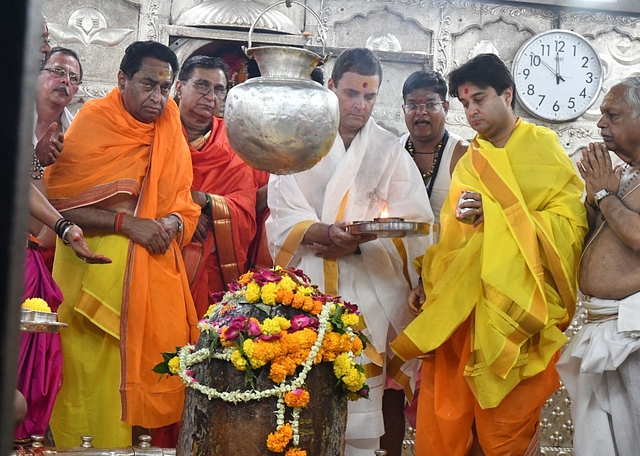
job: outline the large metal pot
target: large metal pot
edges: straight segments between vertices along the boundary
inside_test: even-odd
[[[247,57],[255,59],[261,72],[261,77],[251,79],[231,89],[228,94],[225,107],[225,120],[229,142],[240,157],[252,167],[276,174],[291,174],[311,168],[329,152],[336,136],[339,122],[338,100],[334,93],[310,79],[310,74],[317,65],[324,61],[322,57],[306,49],[278,46],[251,47],[251,37],[255,21],[249,32],[249,48],[245,50]],[[293,1],[307,9],[319,20],[316,14],[302,3]],[[286,1],[279,1],[267,8],[264,12]]]

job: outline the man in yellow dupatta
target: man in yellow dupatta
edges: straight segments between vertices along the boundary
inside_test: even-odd
[[[135,42],[127,48],[118,73],[118,86],[104,98],[87,102],[66,134],[64,154],[46,172],[46,182],[52,204],[68,218],[85,228],[88,246],[112,258],[113,262],[99,269],[85,263],[63,249],[57,249],[54,265],[54,276],[65,296],[59,310],[59,318],[70,325],[62,334],[64,382],[54,409],[51,425],[56,444],[61,447],[77,446],[81,435],[92,435],[97,447],[120,447],[132,444],[132,426],[158,428],[180,421],[185,389],[178,377],[160,380],[151,368],[161,360],[161,353],[195,340],[197,319],[182,260],[181,249],[192,237],[201,210],[190,197],[192,173],[189,151],[183,137],[178,108],[167,96],[178,70],[178,59],[169,48],[157,42]]]
[[[403,360],[424,355],[422,382],[418,407],[416,452],[421,455],[465,456],[472,450],[490,456],[540,455],[537,435],[540,413],[547,397],[560,386],[554,364],[566,339],[562,331],[574,314],[576,298],[576,268],[587,227],[585,210],[581,201],[583,186],[571,162],[551,130],[525,122],[514,114],[514,83],[508,68],[494,54],[482,54],[450,73],[450,93],[462,102],[468,121],[478,134],[454,171],[448,199],[441,212],[442,231],[440,243],[430,247],[419,263],[423,286],[413,290],[409,304],[421,308],[420,314],[390,346]]]

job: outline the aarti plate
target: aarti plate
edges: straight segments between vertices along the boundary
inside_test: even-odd
[[[382,238],[391,238],[415,236],[427,236],[430,232],[430,224],[422,222],[414,222],[406,221],[399,217],[394,217],[390,218],[379,218],[372,221],[356,221],[346,225],[345,230],[350,234],[372,234]]]
[[[59,322],[42,322],[24,321],[20,321],[20,330],[25,332],[42,333],[57,333],[61,328],[69,326],[67,323]]]

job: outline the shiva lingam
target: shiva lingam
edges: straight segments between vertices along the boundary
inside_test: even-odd
[[[289,8],[293,2],[307,9],[318,21],[324,55],[326,34],[316,13],[299,1],[283,0],[270,5],[256,18],[249,31],[248,46],[243,49],[248,58],[255,59],[261,72],[261,77],[251,79],[232,88],[228,94],[225,109],[225,120],[229,142],[240,157],[252,167],[275,174],[291,174],[311,168],[321,160],[330,150],[336,137],[339,120],[338,100],[334,93],[312,80],[310,76],[314,68],[328,60],[329,54],[323,57],[305,49],[282,46],[252,47],[251,37],[255,26],[262,15],[275,6],[286,3]]]

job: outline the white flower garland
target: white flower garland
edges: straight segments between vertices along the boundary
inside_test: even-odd
[[[219,398],[226,402],[231,402],[235,404],[239,402],[247,402],[279,395],[284,405],[284,395],[288,392],[302,388],[322,345],[328,324],[330,314],[334,307],[334,303],[328,302],[323,305],[319,320],[319,325],[317,338],[306,359],[301,365],[302,369],[296,378],[292,380],[290,384],[286,385],[286,379],[277,386],[263,391],[252,390],[242,391],[221,392],[214,388],[199,383],[194,377],[190,368],[196,364],[212,358],[228,361],[231,359],[232,348],[227,348],[221,353],[211,352],[209,348],[203,348],[194,352],[194,346],[189,344],[182,347],[178,354],[180,365],[178,375],[188,387],[195,389],[208,397],[208,399]],[[355,336],[350,327],[345,328],[350,334],[352,341]],[[284,410],[281,419],[282,424],[278,423],[278,428],[284,425]],[[350,360],[353,361],[353,354],[350,350],[348,354]]]

